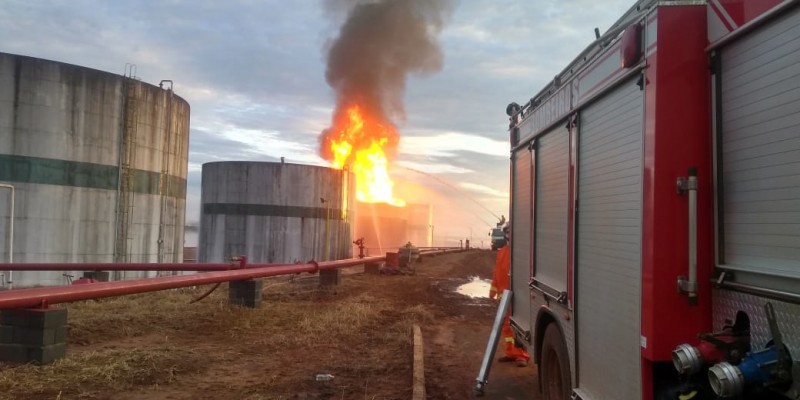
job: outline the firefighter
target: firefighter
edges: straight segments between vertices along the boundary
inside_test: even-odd
[[[490,289],[490,298],[499,300],[504,290],[509,288],[510,264],[511,226],[510,222],[504,226],[503,230],[506,240],[506,245],[499,249]],[[527,366],[530,356],[525,350],[516,346],[513,332],[510,326],[509,315],[506,316],[503,323],[501,336],[504,344],[505,355],[497,360],[500,362],[515,362],[518,366],[523,367]]]

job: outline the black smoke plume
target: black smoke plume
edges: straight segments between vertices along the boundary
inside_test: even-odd
[[[343,12],[346,16],[337,36],[328,44],[326,79],[335,94],[336,104],[331,127],[321,134],[321,152],[324,158],[330,159],[328,144],[330,139],[338,137],[339,125],[347,120],[345,111],[356,104],[369,116],[396,134],[393,122],[405,120],[405,112],[403,103],[406,81],[410,74],[428,74],[441,70],[443,63],[443,54],[437,42],[437,38],[453,5],[453,0],[326,0],[326,11],[332,14]],[[397,138],[388,138],[389,147],[397,144]]]

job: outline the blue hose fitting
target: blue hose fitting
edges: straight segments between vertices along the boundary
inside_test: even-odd
[[[773,371],[778,365],[779,354],[774,345],[761,351],[748,353],[746,357],[736,366],[726,362],[719,363],[711,367],[708,372],[709,383],[716,394],[721,397],[734,397],[739,396],[743,393],[745,386],[752,385],[763,385],[769,382],[773,377]]]

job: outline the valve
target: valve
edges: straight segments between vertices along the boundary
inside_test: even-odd
[[[363,259],[365,256],[364,251],[365,247],[364,242],[364,238],[362,237],[354,241],[353,240],[353,244],[357,245],[359,249],[359,254],[358,258]]]
[[[770,389],[785,390],[791,385],[792,379],[791,373],[792,361],[788,351],[782,340],[782,336],[778,328],[774,310],[771,303],[765,303],[765,309],[773,339],[765,349],[747,354],[737,366],[727,362],[722,362],[711,367],[708,372],[709,383],[716,394],[721,397],[736,397],[741,395],[748,386],[755,387],[762,386]]]
[[[695,346],[687,343],[677,346],[672,353],[673,365],[679,374],[688,375],[694,375],[701,371],[705,366],[727,361],[736,364],[740,361],[742,356],[750,350],[750,342],[749,329],[750,325],[749,318],[746,313],[739,311],[734,324],[725,326],[722,331],[715,333],[702,333],[698,335],[700,343]]]

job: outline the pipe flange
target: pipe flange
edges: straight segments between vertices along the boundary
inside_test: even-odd
[[[722,362],[709,368],[708,375],[709,382],[714,392],[721,397],[734,397],[738,396],[743,392],[744,384],[744,378],[739,368],[727,362]]]
[[[687,344],[681,344],[674,349],[672,353],[672,358],[673,364],[678,373],[690,375],[698,373],[702,369],[703,361],[699,350],[694,346]]]

